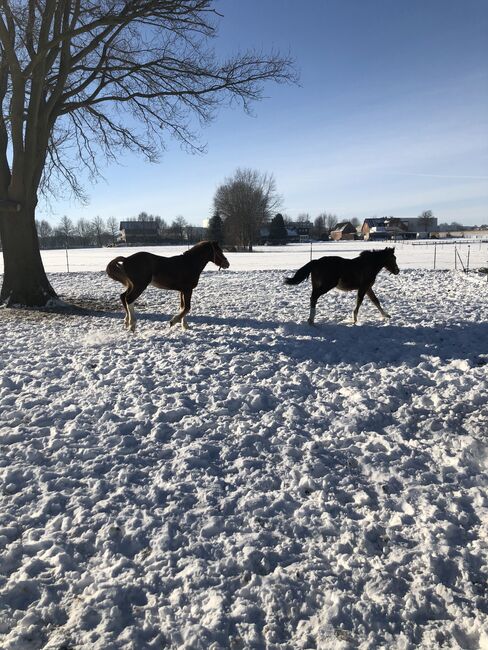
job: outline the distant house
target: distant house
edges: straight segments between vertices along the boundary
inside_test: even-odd
[[[432,216],[427,218],[421,217],[401,217],[401,221],[407,226],[407,232],[412,233],[416,233],[417,236],[426,236],[433,231],[436,231],[438,222],[437,218]]]
[[[361,228],[361,234],[365,240],[372,240],[406,239],[410,238],[408,232],[408,226],[401,219],[393,217],[383,217],[381,218],[371,218],[365,219]]]
[[[462,230],[446,230],[431,232],[430,237],[434,239],[445,239],[456,238],[473,239],[485,241],[488,241],[488,227],[482,226],[480,227],[469,227]]]
[[[185,237],[188,243],[197,243],[206,239],[208,234],[208,227],[203,227],[197,226],[189,225],[185,227]]]
[[[288,241],[291,243],[306,242],[310,241],[313,225],[310,221],[298,221],[296,222],[292,222],[287,225]]]
[[[413,239],[421,237],[428,237],[431,233],[437,229],[437,218],[433,217],[397,217],[390,216],[386,217],[365,219],[361,229],[361,233],[364,239],[369,240],[408,239]]]
[[[335,241],[342,240],[355,240],[357,232],[355,226],[349,221],[345,222],[338,223],[330,233],[330,238]]]
[[[146,221],[124,221],[120,222],[120,235],[118,239],[119,243],[132,244],[156,244],[161,243],[161,239],[158,222],[151,220]]]

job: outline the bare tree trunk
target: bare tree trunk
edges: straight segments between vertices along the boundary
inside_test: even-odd
[[[4,262],[4,274],[3,283],[0,295],[0,303],[4,303],[10,306],[14,305],[45,306],[50,298],[55,298],[56,294],[49,282],[44,269],[39,249],[38,237],[35,225],[34,213],[35,209],[34,205],[24,205],[20,212],[15,213],[0,211],[0,235],[2,243]]]

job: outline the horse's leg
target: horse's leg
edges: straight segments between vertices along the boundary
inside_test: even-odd
[[[170,327],[171,327],[181,320],[181,316],[184,310],[184,294],[181,290],[180,295],[180,312],[176,314],[170,319],[169,323]]]
[[[385,320],[390,318],[389,314],[383,310],[379,301],[372,288],[370,288],[367,292],[367,294],[370,299],[380,312],[383,317]]]
[[[183,329],[189,329],[189,326],[186,319],[186,316],[189,312],[191,308],[191,301],[192,291],[190,290],[189,292],[185,292],[183,297],[184,305],[184,313],[182,317],[181,323]]]
[[[130,319],[128,307],[126,303],[126,296],[129,292],[129,289],[128,289],[120,295],[120,297],[124,310],[125,314],[124,323],[125,327],[128,328]]]
[[[130,330],[134,333],[136,324],[135,311],[133,304],[135,301],[142,293],[147,287],[147,284],[133,285],[125,294],[125,299],[127,315],[127,324]]]
[[[316,323],[314,323],[316,312],[316,306],[319,296],[320,298],[321,293],[317,288],[313,288],[310,301],[310,311],[308,321],[309,324],[313,326]]]
[[[313,326],[314,324],[316,312],[316,305],[319,297],[330,291],[332,289],[337,285],[337,280],[330,279],[325,280],[321,277],[314,276],[314,272],[312,270],[312,292],[310,302],[310,312],[308,320],[308,323]]]
[[[357,319],[358,311],[363,301],[364,297],[366,293],[366,289],[361,287],[358,291],[357,297],[356,306],[353,312],[353,323],[355,324],[357,323]]]
[[[184,291],[180,292],[180,312],[172,317],[170,321],[170,326],[172,326],[181,321],[183,329],[188,329],[188,325],[186,321],[186,315],[190,310],[191,304],[191,300],[192,290],[188,291]]]

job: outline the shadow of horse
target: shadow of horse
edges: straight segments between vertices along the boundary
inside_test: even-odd
[[[415,365],[430,357],[438,357],[443,361],[468,360],[470,364],[480,366],[488,365],[488,323],[460,322],[443,326],[409,326],[389,324],[363,324],[359,328],[339,322],[321,324],[312,329],[307,323],[264,321],[242,318],[194,317],[203,325],[231,327],[241,329],[240,338],[248,351],[279,351],[298,361],[309,361],[333,363],[365,364],[371,362],[395,365],[401,363]],[[262,338],[265,332],[269,335],[264,343]]]
[[[488,365],[488,323],[481,323],[461,321],[440,326],[415,325],[411,326],[376,323],[365,323],[357,327],[341,322],[322,323],[313,328],[306,323],[297,323],[293,321],[262,320],[246,317],[196,316],[192,319],[202,327],[202,331],[191,334],[200,347],[207,341],[214,346],[219,344],[224,329],[228,332],[227,348],[252,352],[282,353],[298,361],[311,361],[325,363],[345,363],[362,365],[371,362],[384,365],[404,363],[415,365],[430,357],[439,357],[442,361],[467,360],[469,364],[476,366]],[[153,332],[155,342],[161,337],[165,340],[167,331],[167,314],[140,311],[140,321],[149,324],[161,324],[161,329]],[[83,309],[84,314],[99,318],[120,319],[120,313],[98,309]]]

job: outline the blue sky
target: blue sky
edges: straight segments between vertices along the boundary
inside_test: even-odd
[[[221,109],[215,121],[199,133],[208,153],[201,155],[190,155],[170,141],[157,166],[131,155],[118,158],[120,164],[101,169],[106,180],[86,187],[91,202],[86,207],[73,202],[51,201],[51,212],[42,214],[54,223],[65,214],[73,219],[114,216],[119,219],[135,216],[142,211],[158,214],[169,222],[178,215],[199,226],[210,214],[215,189],[240,166],[273,174],[283,201],[283,212],[292,217],[308,212],[313,220],[320,212],[332,212],[343,218],[391,215],[412,217],[429,208],[441,222],[455,220],[465,224],[488,223],[488,6],[487,0],[220,0],[215,6],[224,14],[215,47],[223,55],[250,48],[277,49],[292,56],[300,73],[300,86],[268,84],[265,88],[266,99],[254,105],[253,116],[246,115],[239,107]]]

